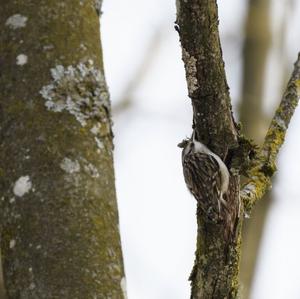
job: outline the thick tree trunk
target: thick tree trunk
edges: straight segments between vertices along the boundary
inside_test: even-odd
[[[0,150],[1,217],[2,233],[1,246],[3,258],[4,277],[8,298],[112,298],[117,299],[125,297],[125,282],[118,224],[118,216],[114,180],[109,96],[104,78],[99,35],[99,25],[97,11],[102,1],[57,1],[10,1],[0,0],[0,20],[2,27],[0,35],[0,85],[1,89],[0,108],[1,131]]]

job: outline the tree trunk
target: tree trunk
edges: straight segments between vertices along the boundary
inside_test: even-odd
[[[245,39],[243,49],[243,71],[242,94],[240,109],[240,119],[243,124],[243,130],[247,135],[250,138],[254,139],[257,143],[262,144],[269,120],[265,116],[263,109],[263,100],[265,80],[265,74],[268,55],[271,44],[271,34],[269,13],[270,7],[270,0],[249,0],[247,17],[245,27]]]
[[[112,298],[117,299],[125,297],[125,282],[118,224],[118,216],[114,180],[112,139],[109,98],[104,76],[99,34],[99,13],[101,1],[57,1],[8,1],[0,0],[0,17],[2,28],[0,35],[0,85],[1,89],[0,110],[1,127],[0,154],[1,222],[1,247],[3,260],[4,278],[8,298]]]
[[[248,11],[245,23],[245,36],[243,52],[243,72],[242,95],[240,107],[240,120],[243,125],[243,132],[249,137],[255,140],[258,144],[262,143],[267,127],[269,120],[263,110],[263,97],[265,88],[265,74],[268,55],[271,44],[270,13],[270,0],[249,0],[248,7]],[[245,221],[243,231],[243,239],[241,265],[240,277],[242,285],[242,295],[245,299],[249,298],[251,289],[252,282],[255,271],[256,260],[262,235],[266,217],[270,204],[272,195],[270,191],[253,211],[250,218]]]
[[[232,117],[230,101],[218,31],[218,18],[216,1],[204,0],[193,0],[189,1],[179,0],[177,4],[177,29],[179,33],[182,49],[182,55],[185,66],[188,90],[193,106],[193,126],[195,130],[197,139],[206,145],[223,159],[228,157],[228,153],[238,146],[238,139],[234,121]],[[198,224],[198,232],[195,264],[190,278],[192,287],[191,299],[208,298],[236,298],[238,290],[238,269],[240,253],[240,232],[242,220],[237,226],[241,207],[239,201],[239,176],[232,173],[230,181],[230,189],[228,193],[228,206],[222,222],[215,224],[209,223],[205,214],[198,206],[197,216]]]
[[[193,270],[190,277],[192,288],[191,299],[232,299],[238,297],[238,281],[241,238],[241,230],[243,222],[244,210],[249,213],[255,204],[271,186],[271,179],[276,169],[276,158],[284,140],[287,129],[300,97],[300,53],[294,66],[294,70],[280,104],[272,120],[261,149],[250,141],[240,134],[240,126],[235,123],[232,115],[230,99],[226,79],[218,30],[217,0],[177,0],[177,19],[175,28],[179,33],[182,49],[182,57],[184,62],[189,96],[192,102],[194,138],[206,145],[225,162],[230,172],[230,182],[226,197],[227,204],[217,222],[211,223],[205,215],[209,215],[209,202],[216,199],[207,197],[201,199],[206,200],[207,211],[200,209],[199,203],[197,212],[198,228],[196,258]],[[217,184],[214,174],[207,173],[207,182],[213,189]],[[240,174],[247,176],[247,180],[241,188],[240,184]]]

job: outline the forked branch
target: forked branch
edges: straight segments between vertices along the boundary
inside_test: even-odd
[[[248,212],[256,201],[262,197],[265,192],[271,185],[271,178],[276,169],[275,162],[279,149],[283,143],[288,125],[298,103],[300,91],[300,55],[297,61],[286,91],[272,121],[261,150],[248,165],[249,153],[253,152],[254,146],[245,138],[239,134],[239,126],[234,122],[222,55],[218,27],[218,13],[216,0],[177,0],[177,18],[175,28],[179,33],[182,50],[182,57],[184,62],[189,95],[193,108],[193,126],[197,139],[206,145],[226,162],[231,172],[227,203],[228,208],[224,220],[217,224],[212,224],[205,220],[203,209],[198,204],[197,217],[198,227],[196,257],[193,270],[190,277],[192,290],[191,291],[191,299],[220,298],[234,299],[238,297],[238,281],[243,205]],[[245,171],[250,179],[241,189],[240,185],[240,174]],[[239,203],[241,198],[243,204]]]

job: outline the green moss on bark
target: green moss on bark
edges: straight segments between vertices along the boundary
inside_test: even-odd
[[[196,139],[204,143],[214,152],[225,160],[228,152],[238,148],[238,131],[232,115],[229,91],[226,79],[218,28],[218,15],[216,1],[204,0],[193,0],[189,1],[177,0],[177,29],[179,33],[182,49],[182,57],[184,62],[189,95],[192,101],[193,111],[193,127],[196,133]],[[238,291],[238,269],[240,254],[240,233],[241,222],[239,218],[242,212],[239,197],[239,172],[242,165],[237,165],[235,173],[231,172],[229,192],[227,194],[227,208],[223,220],[216,224],[208,223],[200,208],[197,213],[198,229],[196,256],[194,267],[190,277],[192,289],[190,297],[194,299],[217,298],[225,298],[229,299],[236,298]],[[234,157],[229,157],[232,161]]]
[[[294,66],[294,70],[288,84],[279,106],[275,113],[265,138],[264,143],[256,159],[255,158],[249,171],[249,180],[242,189],[241,196],[248,214],[255,204],[265,193],[271,186],[271,179],[276,170],[276,159],[279,151],[284,142],[286,133],[291,119],[299,101],[300,93],[299,83],[300,81],[300,53]]]
[[[3,29],[0,34],[0,57],[1,71],[0,84],[2,92],[0,103],[1,128],[0,155],[0,168],[4,170],[0,184],[3,197],[1,215],[3,228],[1,245],[4,265],[4,278],[9,298],[124,298],[124,293],[121,284],[124,280],[124,273],[118,224],[118,216],[114,180],[110,110],[109,105],[101,105],[101,95],[97,95],[95,85],[100,84],[95,78],[99,72],[103,74],[103,66],[99,35],[99,23],[94,1],[32,1],[1,1],[0,21]],[[86,90],[78,89],[75,97],[69,88],[60,91],[64,93],[63,99],[72,98],[74,109],[89,116],[87,126],[83,126],[74,115],[68,110],[54,112],[45,105],[46,100],[40,93],[43,87],[56,83],[50,71],[60,65],[66,69],[70,66],[86,65],[92,60],[95,73],[86,75],[82,74],[77,79],[83,79]],[[5,25],[8,19],[18,13],[27,19],[25,26],[15,28]],[[20,177],[28,176],[31,184],[30,190],[21,196],[23,187],[17,192],[16,183]],[[86,102],[93,103],[95,97],[99,98],[98,110],[91,116],[90,111],[96,107],[83,104],[83,97]],[[21,53],[28,57],[27,63],[18,66],[16,58]],[[58,93],[54,92],[48,96],[55,102],[58,98]],[[74,86],[83,86],[78,83],[74,82]]]

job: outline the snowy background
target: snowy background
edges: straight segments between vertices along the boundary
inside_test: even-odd
[[[190,134],[192,114],[190,102],[188,97],[178,35],[173,28],[175,19],[175,0],[129,1],[112,0],[104,1],[101,32],[104,52],[105,69],[114,110],[115,157],[116,178],[122,240],[127,280],[128,299],[180,299],[189,298],[189,283],[187,279],[193,265],[196,237],[195,201],[188,193],[184,184],[181,166],[181,153],[176,144]],[[285,145],[280,154],[278,167],[279,171],[274,184],[275,199],[268,217],[253,288],[252,299],[300,299],[300,233],[300,192],[298,188],[300,181],[300,140],[299,136],[300,120],[300,109],[298,109],[291,123]],[[238,107],[241,78],[241,48],[243,41],[243,29],[247,2],[239,0],[219,1],[220,29],[227,75],[234,107]],[[265,94],[265,110],[272,115],[279,99],[278,94],[281,87],[279,68],[280,62],[276,42],[273,42],[273,49],[269,58],[266,75],[268,79]],[[284,47],[290,70],[300,48],[300,3],[295,3],[294,9],[288,12],[288,33],[285,37]],[[287,0],[272,0],[272,26],[274,35],[282,19]]]

